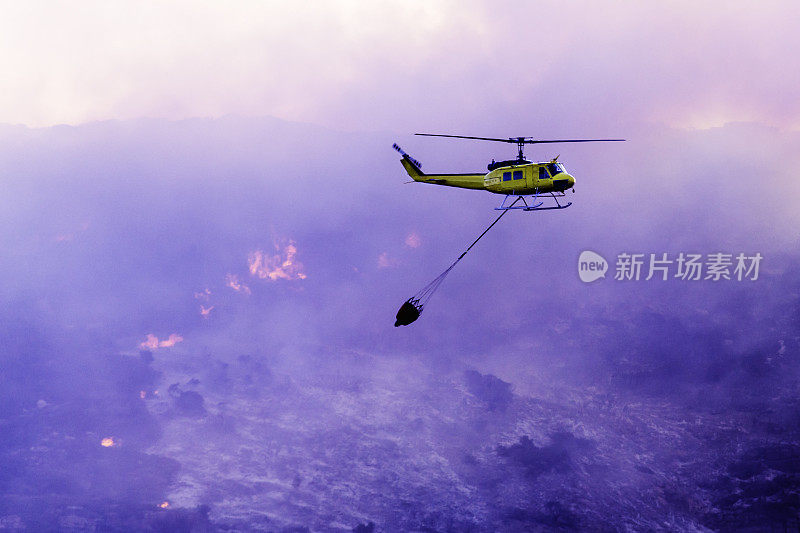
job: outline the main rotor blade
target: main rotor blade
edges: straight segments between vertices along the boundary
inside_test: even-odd
[[[625,141],[625,139],[577,139],[555,140],[539,140],[529,139],[524,139],[519,140],[515,139],[511,139],[507,142],[519,143],[517,142],[523,142],[526,144],[549,143],[562,143],[585,142],[606,142]]]
[[[415,133],[415,135],[422,136],[427,136],[455,138],[469,139],[502,142],[516,144],[564,143],[587,142],[612,142],[625,141],[625,139],[572,139],[550,140],[539,140],[528,137],[506,138],[492,138],[472,136],[467,136],[443,134]]]
[[[443,137],[456,138],[471,139],[491,141],[504,142],[508,143],[511,142],[516,142],[516,140],[509,139],[480,137],[468,136],[453,135],[439,134],[419,133],[415,133],[415,135],[420,136],[428,136]]]

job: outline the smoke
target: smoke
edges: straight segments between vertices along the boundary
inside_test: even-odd
[[[535,4],[473,0],[466,2],[443,1],[422,6],[396,1],[368,5],[352,1],[325,1],[289,9],[278,3],[246,2],[234,11],[215,5],[194,6],[178,1],[142,11],[136,2],[110,3],[94,0],[77,8],[34,1],[8,9],[0,25],[0,68],[11,73],[0,101],[0,119],[35,126],[148,116],[182,119],[195,116],[268,115],[363,131],[393,128],[455,131],[477,135],[607,135],[645,120],[679,127],[710,128],[738,121],[762,122],[789,128],[798,126],[796,59],[788,51],[799,47],[793,21],[797,15],[797,5],[783,1],[697,5],[691,2],[631,4],[539,2]],[[497,37],[522,20],[525,27],[513,34],[514,53],[508,53],[508,41]],[[299,38],[296,28],[305,27],[313,39]]]
[[[794,450],[774,444],[796,440],[799,420],[793,407],[800,350],[800,273],[796,251],[796,135],[749,123],[692,132],[644,127],[626,145],[565,148],[560,158],[578,181],[570,210],[510,214],[460,262],[413,327],[392,328],[396,307],[453,261],[493,217],[499,196],[405,183],[388,135],[347,134],[269,119],[218,120],[110,122],[39,130],[9,129],[0,153],[0,172],[7,177],[1,207],[0,255],[2,458],[0,519],[35,529],[57,528],[77,508],[86,525],[119,525],[122,514],[143,528],[154,520],[247,528],[260,519],[272,527],[354,527],[371,521],[386,529],[555,527],[723,527],[704,501],[735,514],[734,527],[790,515],[798,474],[780,461]],[[679,253],[763,255],[758,280],[614,280],[615,258],[621,253]],[[488,149],[444,148],[416,140],[402,143],[434,169],[475,170]],[[584,285],[577,276],[577,257],[588,248],[610,261],[606,279]],[[748,514],[734,510],[774,488],[785,514]]]

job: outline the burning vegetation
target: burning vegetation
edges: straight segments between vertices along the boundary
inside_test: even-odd
[[[140,348],[150,350],[155,350],[160,348],[171,347],[184,340],[182,336],[174,333],[169,335],[169,337],[163,340],[159,340],[159,338],[154,335],[149,333],[146,338],[146,340],[139,344]]]
[[[249,268],[251,275],[255,276],[261,279],[267,279],[274,281],[279,279],[288,280],[301,280],[307,277],[303,270],[303,265],[296,260],[297,248],[294,242],[290,241],[282,250],[279,244],[275,244],[275,253],[271,255],[263,251],[259,250],[254,251],[249,254],[248,261]]]

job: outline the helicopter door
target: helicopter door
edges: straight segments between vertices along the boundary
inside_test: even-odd
[[[538,176],[537,187],[547,187],[552,185],[552,179],[549,174],[547,170],[545,165],[540,165],[538,168]]]
[[[512,172],[512,180],[513,186],[515,191],[520,191],[526,189],[526,184],[524,174],[524,169],[514,169]]]

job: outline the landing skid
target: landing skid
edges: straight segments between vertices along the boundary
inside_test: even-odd
[[[515,200],[510,205],[506,205],[507,201],[515,195],[506,195],[500,207],[494,209],[503,211],[515,209],[526,211],[551,210],[556,209],[564,209],[572,205],[572,201],[562,205],[557,198],[565,196],[565,192],[556,193],[552,192],[541,195],[537,192],[527,198],[522,195],[517,195]],[[555,201],[555,205],[543,207],[544,202],[541,198],[546,200],[551,198]],[[520,199],[523,205],[515,205]],[[530,205],[528,202],[530,199]]]

